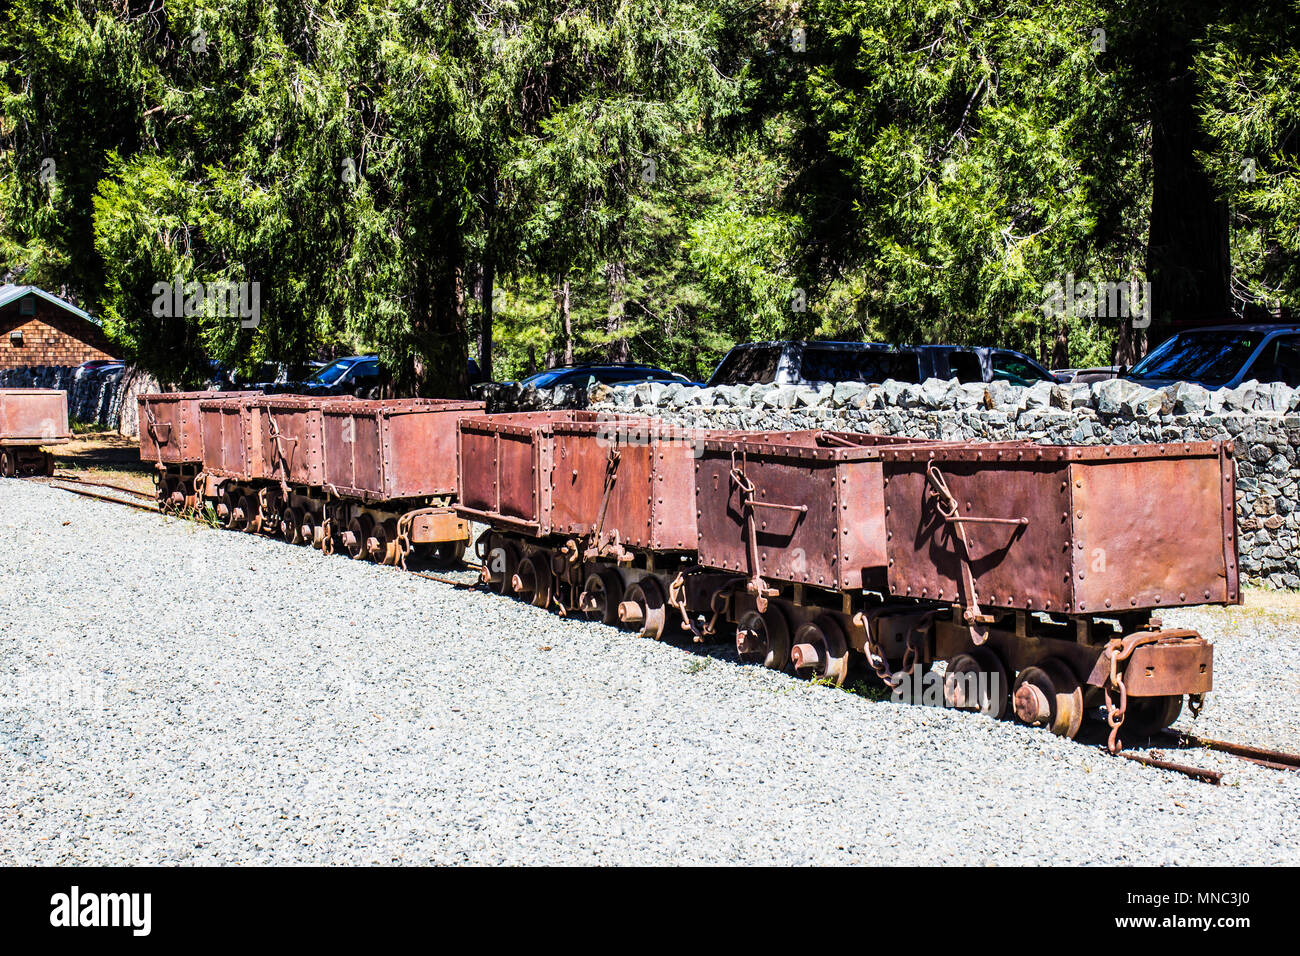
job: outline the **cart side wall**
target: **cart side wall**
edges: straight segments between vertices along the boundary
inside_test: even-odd
[[[0,389],[0,441],[15,443],[31,443],[43,441],[67,441],[71,436],[68,417],[66,392],[60,390],[40,389]]]
[[[1075,613],[1103,613],[1108,609],[1155,608],[1171,605],[1237,602],[1240,598],[1237,582],[1235,516],[1232,461],[1223,466],[1218,455],[1128,461],[1083,461],[1071,463]]]

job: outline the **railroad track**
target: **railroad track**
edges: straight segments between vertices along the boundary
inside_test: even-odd
[[[1164,731],[1147,741],[1148,754],[1120,750],[1119,756],[1145,766],[1176,772],[1195,780],[1216,786],[1221,784],[1224,773],[1166,759],[1166,751],[1187,752],[1200,750],[1222,753],[1253,764],[1275,770],[1300,772],[1300,755],[1256,746],[1200,737],[1192,734]],[[37,475],[40,483],[83,496],[157,513],[159,509],[153,496],[120,485],[61,475],[50,478]],[[407,571],[413,575],[462,590],[475,590],[484,587],[479,581],[468,582],[414,570]],[[482,565],[466,562],[467,568],[482,570]],[[1110,753],[1102,744],[1099,749]]]
[[[1165,731],[1153,738],[1151,742],[1166,741],[1165,747],[1153,747],[1148,756],[1121,750],[1120,756],[1145,765],[1173,771],[1213,785],[1219,785],[1223,776],[1221,772],[1165,760],[1165,749],[1184,752],[1202,750],[1223,753],[1241,760],[1271,769],[1296,772],[1300,772],[1300,755],[1260,747],[1201,737],[1191,734]]]
[[[99,482],[67,475],[57,475],[38,482],[86,497],[157,513],[159,509],[154,495],[145,493],[120,485],[104,482]]]

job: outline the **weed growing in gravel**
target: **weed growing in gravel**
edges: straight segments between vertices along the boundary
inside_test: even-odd
[[[218,529],[222,527],[221,523],[216,514],[215,510],[211,504],[205,503],[202,510],[194,513],[194,520],[214,529]]]
[[[708,667],[710,663],[708,659],[699,659],[688,663],[683,672],[689,674],[697,674],[703,671]]]
[[[847,693],[877,702],[883,702],[891,700],[891,691],[886,687],[861,679],[848,681],[842,685],[836,684],[834,680],[826,677],[813,677],[809,683],[818,686],[835,687]]]

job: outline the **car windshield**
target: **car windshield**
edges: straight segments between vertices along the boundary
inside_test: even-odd
[[[992,360],[992,381],[1006,381],[1016,385],[1028,386],[1037,382],[1051,380],[1037,366],[1020,356],[1008,353],[997,353]]]
[[[769,346],[737,347],[730,350],[708,381],[708,386],[750,384],[769,384],[775,381],[778,369],[781,348],[778,344]]]
[[[1163,343],[1135,366],[1129,374],[1131,379],[1173,379],[1199,382],[1214,385],[1224,384],[1240,370],[1260,341],[1259,333],[1224,330],[1179,333]]]
[[[875,348],[869,349],[826,346],[809,346],[804,349],[800,369],[800,376],[804,381],[825,382],[858,381],[868,383],[880,383],[888,379],[905,382],[915,383],[919,381],[919,361],[915,352]]]
[[[327,385],[332,385],[352,366],[352,361],[345,359],[340,359],[326,366],[314,374],[309,381],[316,384]]]

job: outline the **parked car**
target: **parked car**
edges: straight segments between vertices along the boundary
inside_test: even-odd
[[[83,373],[100,372],[109,370],[113,370],[126,367],[124,362],[119,360],[93,360],[85,362],[78,366],[74,374],[79,373]]]
[[[337,359],[322,368],[304,381],[266,382],[257,383],[253,387],[269,393],[287,393],[313,395],[340,395],[349,394],[364,398],[374,397],[379,387],[379,368],[377,355],[363,355]]]
[[[1115,378],[1127,371],[1127,366],[1093,366],[1095,367],[1081,368],[1053,369],[1052,374],[1060,383],[1090,383]]]
[[[613,364],[600,364],[561,366],[537,373],[518,382],[521,387],[551,388],[563,385],[574,385],[584,388],[597,383],[615,386],[633,385],[648,381],[696,385],[684,376],[656,367],[632,363],[617,363]]]
[[[740,344],[730,350],[709,379],[709,386],[764,383],[787,384],[816,384],[845,381],[877,383],[890,379],[916,384],[932,377],[970,382],[1004,380],[1018,385],[1057,379],[1035,360],[1018,352],[999,348],[939,345],[897,346],[875,343],[824,341],[778,341]]]
[[[1263,383],[1279,382],[1300,388],[1300,325],[1252,324],[1212,326],[1180,332],[1167,339],[1129,370],[1124,377],[1147,386],[1156,388],[1177,382],[1191,382],[1210,389],[1231,388],[1253,379]]]

